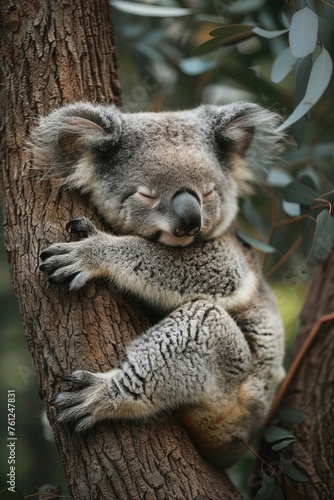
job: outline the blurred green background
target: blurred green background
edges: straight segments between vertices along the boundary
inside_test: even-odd
[[[113,14],[119,60],[124,110],[130,112],[184,109],[204,103],[223,104],[242,99],[254,101],[288,116],[293,112],[305,93],[312,66],[321,52],[325,35],[327,52],[333,56],[334,9],[320,2],[288,2],[257,0],[238,0],[233,2],[197,0],[161,0],[157,2],[136,3],[114,2]],[[298,326],[298,318],[313,271],[305,274],[305,262],[314,242],[314,229],[318,212],[309,205],[305,207],[297,195],[293,203],[286,193],[286,187],[296,180],[301,184],[322,193],[331,192],[333,179],[333,87],[331,83],[322,96],[318,96],[316,105],[289,130],[294,138],[283,161],[278,162],[269,174],[267,185],[263,185],[251,199],[240,203],[240,228],[255,239],[255,246],[263,250],[262,242],[272,246],[273,251],[259,252],[259,258],[276,294],[286,329],[287,354],[286,365],[290,364],[290,351]],[[17,403],[17,485],[26,495],[36,492],[36,487],[46,483],[61,484],[66,491],[64,478],[54,445],[46,440],[41,427],[42,404],[37,393],[36,380],[23,332],[7,266],[5,252],[2,244],[0,256],[0,274],[1,380],[0,387],[1,401],[6,401],[7,389],[16,389]],[[273,78],[273,63],[283,51],[289,50],[288,32],[271,38],[241,33],[244,26],[258,26],[268,31],[289,30],[294,13],[307,7],[319,18],[319,32],[311,58],[285,59],[280,64],[280,77]],[[229,471],[231,478],[248,499],[252,478],[253,456],[247,451],[244,460]],[[229,37],[226,31],[216,39],[219,43],[209,50],[195,48],[214,37],[208,34],[217,28],[233,25]],[[1,430],[6,428],[6,406],[1,405]],[[1,463],[6,463],[7,451],[2,445],[0,453]],[[297,218],[287,225],[279,222]]]

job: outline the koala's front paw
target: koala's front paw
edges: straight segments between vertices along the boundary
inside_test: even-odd
[[[57,419],[61,422],[75,422],[75,429],[78,431],[83,431],[91,427],[97,422],[112,416],[115,409],[114,402],[118,394],[116,385],[112,385],[112,381],[110,377],[100,373],[95,374],[88,371],[76,371],[70,376],[61,378],[73,384],[70,390],[61,392],[54,398],[49,403],[57,407]]]
[[[85,261],[85,252],[82,246],[83,242],[79,241],[80,242],[60,243],[53,244],[41,253],[40,257],[43,262],[40,266],[40,270],[49,274],[49,282],[58,284],[66,280],[71,279],[69,286],[69,291],[76,291],[85,285],[88,281],[94,277],[93,268],[89,269],[89,267]]]
[[[70,221],[65,228],[71,233],[78,235],[81,240],[73,242],[52,244],[41,253],[40,257],[43,262],[40,266],[40,270],[49,274],[49,282],[58,284],[70,278],[69,291],[75,291],[83,287],[87,282],[95,277],[99,275],[99,260],[95,250],[98,246],[97,239],[103,236],[87,218],[79,218]]]
[[[66,230],[71,234],[75,234],[82,239],[99,234],[97,229],[90,220],[85,217],[80,217],[82,218],[77,218],[70,221],[66,224]]]

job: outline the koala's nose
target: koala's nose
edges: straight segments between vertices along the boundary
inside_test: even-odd
[[[193,194],[187,191],[176,194],[173,198],[172,203],[175,216],[175,219],[173,231],[173,235],[177,237],[189,236],[193,236],[199,232],[202,224],[201,207],[198,198]]]

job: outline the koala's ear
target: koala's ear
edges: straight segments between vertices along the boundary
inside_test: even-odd
[[[60,108],[45,117],[41,118],[38,127],[32,131],[30,143],[34,154],[34,165],[39,169],[47,169],[47,174],[56,177],[68,177],[73,167],[78,167],[81,162],[93,163],[93,154],[99,151],[103,153],[111,150],[120,138],[122,125],[122,114],[115,106],[106,106],[87,103],[77,103]]]
[[[108,142],[114,143],[113,137],[111,138],[103,128],[95,122],[79,116],[76,116],[65,119],[62,125],[59,129],[58,136],[58,147],[65,157],[74,161],[91,148],[100,145],[106,147]]]
[[[230,105],[210,107],[209,111],[212,118],[212,131],[218,152],[230,168],[232,174],[237,182],[240,194],[244,194],[252,191],[251,185],[263,175],[278,157],[282,150],[284,135],[276,130],[282,120],[279,115],[253,103],[239,102]]]

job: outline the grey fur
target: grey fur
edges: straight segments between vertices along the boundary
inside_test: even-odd
[[[237,103],[226,106],[204,106],[183,112],[124,114],[114,107],[80,103],[62,108],[42,119],[32,138],[37,166],[45,169],[46,175],[60,177],[67,187],[89,193],[92,201],[117,235],[100,232],[85,218],[69,222],[69,229],[83,238],[79,241],[53,244],[42,253],[42,270],[48,273],[51,281],[58,283],[70,279],[70,290],[76,291],[91,279],[107,278],[121,291],[128,292],[164,314],[165,318],[133,342],[127,349],[127,358],[122,366],[103,374],[78,371],[66,379],[73,381],[74,389],[57,395],[55,401],[60,421],[75,421],[77,430],[84,430],[105,418],[124,418],[131,419],[152,417],[163,411],[177,410],[185,425],[202,452],[216,463],[227,465],[236,460],[241,449],[240,439],[248,440],[262,425],[284,372],[282,365],[284,348],[283,329],[274,298],[263,278],[253,253],[237,239],[231,226],[237,211],[237,196],[247,191],[261,169],[268,165],[279,152],[281,136],[275,130],[279,122],[277,115],[250,103]],[[182,191],[189,194],[177,197]],[[197,217],[191,218],[194,209]]]

